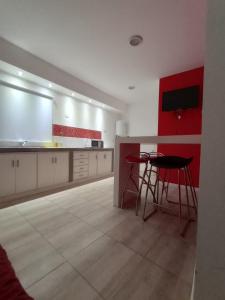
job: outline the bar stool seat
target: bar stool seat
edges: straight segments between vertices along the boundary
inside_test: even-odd
[[[168,169],[180,169],[184,168],[190,164],[192,162],[193,158],[185,158],[177,156],[157,156],[159,157],[150,158],[150,164],[155,167],[159,168]]]

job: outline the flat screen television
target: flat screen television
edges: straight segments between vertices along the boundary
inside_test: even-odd
[[[185,88],[169,91],[167,91],[163,93],[162,104],[162,111],[172,111],[181,110],[185,109],[198,107],[199,91],[199,86],[192,86],[190,87]]]

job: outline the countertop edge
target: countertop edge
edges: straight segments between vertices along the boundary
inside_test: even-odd
[[[2,147],[4,148],[0,148],[0,153],[7,153],[26,152],[56,152],[69,151],[67,152],[76,151],[112,151],[115,149],[113,148],[41,148],[33,147],[25,148],[27,147],[21,148],[12,147],[10,148],[6,148]]]

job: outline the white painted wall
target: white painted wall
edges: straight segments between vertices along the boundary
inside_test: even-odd
[[[28,140],[34,142],[48,142],[52,140],[52,100],[32,93],[28,90],[24,90],[16,89],[15,86],[6,86],[0,82],[0,141],[5,141],[9,140],[14,141],[19,140],[24,141]]]
[[[53,98],[53,123],[64,125],[77,127],[82,128],[102,131],[102,137],[104,141],[104,147],[114,147],[116,120],[122,119],[121,114],[101,108],[91,104],[82,102],[82,101],[57,93],[50,89],[44,88],[33,83],[22,79],[22,78],[15,77],[3,72],[0,72],[0,80],[6,82],[44,94]],[[90,139],[68,138],[58,137],[54,137],[54,142],[59,142],[62,146],[71,147],[81,147],[90,146],[91,141]],[[26,126],[30,126],[27,123]]]
[[[116,120],[122,119],[119,113],[112,112],[96,106],[76,100],[70,97],[56,94],[54,99],[53,112],[53,117],[54,123],[69,126],[102,131],[102,138],[104,142],[104,147],[114,147],[114,142],[116,126]],[[80,147],[91,146],[91,140],[89,139],[66,138],[60,137],[54,137],[54,141],[58,142],[63,143],[64,146],[76,146]]]
[[[142,99],[142,101],[138,101],[129,105],[128,112],[126,116],[128,123],[128,128],[129,136],[142,136],[157,135],[158,131],[158,110],[159,88],[159,80],[156,80],[149,82],[149,99]],[[153,151],[155,148],[155,146],[149,145],[144,145],[141,147],[141,151]]]
[[[195,284],[195,300],[225,300],[225,136],[224,132],[225,126],[225,58],[225,0],[208,0],[207,38],[204,88],[203,111],[203,126],[202,145],[201,164],[200,187],[199,214],[197,248],[197,260]]]

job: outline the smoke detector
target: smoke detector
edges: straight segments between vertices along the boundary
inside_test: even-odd
[[[129,40],[129,44],[132,46],[137,46],[143,42],[143,37],[140,35],[134,35],[132,36],[131,36]]]

